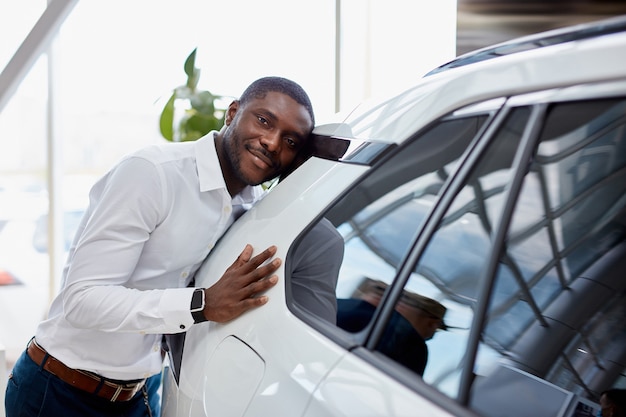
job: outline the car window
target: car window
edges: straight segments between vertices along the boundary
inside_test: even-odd
[[[501,409],[487,408],[484,404],[495,405],[489,394],[500,374],[506,373],[509,386],[501,389],[498,396],[509,399],[511,409],[523,405],[510,389],[530,391],[534,385],[544,393],[551,392],[554,396],[550,401],[556,413],[567,400],[558,396],[558,387],[593,401],[598,401],[599,392],[612,382],[611,376],[624,371],[623,354],[626,350],[626,300],[622,292],[610,290],[622,279],[626,258],[624,243],[626,236],[626,99],[611,99],[560,103],[548,106],[537,150],[523,182],[508,229],[505,246],[500,256],[494,287],[481,340],[480,356],[492,358],[490,366],[484,359],[475,370],[476,376],[474,406],[485,415],[502,415]],[[545,408],[536,412],[543,415],[555,415]]]
[[[487,115],[444,120],[398,151],[332,207],[326,216],[338,229],[345,241],[345,253],[336,292],[337,298],[347,298],[356,290],[366,276],[389,283],[395,277],[396,269],[408,250],[411,242],[439,194],[445,182],[454,171],[463,153],[487,120]]]
[[[435,200],[448,176],[454,171],[459,159],[477,133],[485,126],[490,113],[484,112],[480,114],[454,118],[447,118],[427,130],[407,146],[398,150],[385,162],[381,162],[374,172],[335,204],[319,222],[309,228],[291,249],[289,285],[287,289],[290,306],[294,312],[307,312],[335,325],[337,315],[337,299],[349,299],[363,279],[374,273],[375,277],[388,283],[393,280],[398,262],[404,255],[413,236]],[[406,222],[400,235],[393,229],[398,221]]]
[[[474,316],[473,310],[480,293],[480,279],[492,247],[491,238],[492,230],[502,211],[505,193],[512,176],[512,163],[530,113],[529,108],[519,108],[513,110],[502,123],[490,144],[456,193],[419,259],[415,265],[404,288],[403,296],[408,293],[413,299],[418,295],[423,299],[418,303],[417,314],[422,316],[421,324],[422,345],[426,342],[427,358],[423,379],[450,396],[456,397],[459,389],[462,367],[468,343],[469,332]],[[401,296],[396,304],[396,310],[406,304]]]
[[[351,335],[358,335],[361,344],[365,344],[375,308],[362,304],[369,283],[374,281],[384,287],[393,282],[402,261],[410,249],[411,244],[449,178],[456,170],[460,160],[478,133],[487,126],[492,114],[484,113],[445,118],[428,129],[376,167],[370,175],[338,201],[325,215],[300,241],[293,253],[292,264],[295,265],[291,278],[291,288],[294,304],[322,318],[328,318],[322,306],[329,305],[328,298],[319,296],[324,291],[318,290],[316,298],[310,291],[312,281],[319,290],[319,280],[306,279],[308,285],[301,285],[304,268],[297,265],[307,264],[310,277],[321,264],[330,275],[339,274],[334,278],[328,278],[324,282],[333,282],[332,301],[336,304],[332,313],[339,328]],[[388,344],[385,352],[393,359],[417,373],[421,373],[419,362],[414,360],[410,346],[403,354],[395,355],[391,350],[392,346]],[[392,318],[395,324],[408,331],[411,327],[401,314],[395,314]],[[421,280],[429,286],[419,290],[428,293],[437,289],[429,280]],[[396,333],[386,338],[403,337],[402,332],[395,332],[395,326],[390,326],[389,330]],[[341,246],[337,246],[329,225],[340,238]],[[326,256],[317,256],[318,261],[312,262],[314,249],[319,254],[325,252]],[[416,277],[410,287],[418,286]],[[303,262],[306,257],[310,262]]]

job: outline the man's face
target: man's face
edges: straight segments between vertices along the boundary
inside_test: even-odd
[[[270,92],[262,99],[253,99],[242,105],[238,102],[234,102],[228,109],[226,120],[228,127],[224,132],[222,143],[228,166],[223,168],[230,171],[235,181],[240,181],[247,185],[257,185],[277,176],[292,163],[298,152],[304,144],[312,128],[312,120],[306,108],[287,95],[276,92]]]
[[[427,322],[426,330],[424,338],[425,340],[429,340],[432,339],[439,328],[441,326],[442,320],[433,316],[430,316],[426,318]]]

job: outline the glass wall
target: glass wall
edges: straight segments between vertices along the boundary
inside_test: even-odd
[[[9,362],[19,354],[42,318],[59,284],[63,261],[78,218],[83,213],[90,185],[123,155],[149,144],[164,142],[158,131],[159,114],[174,88],[187,81],[182,65],[192,49],[198,48],[196,64],[202,71],[198,88],[229,97],[237,97],[250,82],[264,75],[279,75],[296,80],[309,92],[320,124],[334,116],[335,111],[349,111],[355,104],[372,96],[386,95],[411,84],[431,68],[454,57],[456,0],[448,0],[428,5],[429,14],[419,12],[427,4],[410,0],[326,0],[311,2],[286,0],[221,2],[214,0],[135,0],[131,1],[113,0],[105,2],[78,1],[62,25],[53,45],[52,55],[41,55],[0,112],[0,313],[0,344],[6,345]],[[5,67],[46,8],[46,0],[26,0],[0,3],[0,69]],[[51,249],[47,230],[50,222],[55,235]],[[51,200],[56,214],[53,220],[47,219]],[[341,20],[336,26],[335,13],[340,4]],[[50,262],[49,253],[58,253],[57,262]],[[341,101],[335,102],[336,92],[340,92]],[[412,42],[410,53],[403,49]],[[336,45],[341,45],[341,53],[336,54]]]

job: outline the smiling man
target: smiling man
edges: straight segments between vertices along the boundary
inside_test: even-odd
[[[246,185],[260,184],[279,175],[285,168],[291,164],[312,130],[313,114],[311,109],[300,103],[305,97],[296,97],[277,91],[264,92],[263,83],[249,88],[239,101],[235,101],[229,106],[225,118],[226,128],[216,135],[217,153],[230,194],[238,194]]]
[[[162,364],[161,335],[184,332],[196,323],[205,321],[226,322],[268,301],[262,294],[278,282],[274,273],[281,263],[281,259],[272,259],[277,249],[271,246],[253,257],[253,248],[248,245],[214,285],[206,289],[188,287],[195,273],[220,237],[242,211],[260,197],[263,191],[258,185],[279,175],[289,167],[309,136],[314,125],[314,114],[308,96],[298,84],[284,78],[268,77],[256,81],[228,108],[223,129],[209,134],[195,142],[173,143],[147,147],[125,158],[99,180],[90,191],[89,205],[78,229],[65,266],[61,291],[52,303],[48,317],[38,327],[33,338],[15,365],[7,385],[6,416],[150,416],[159,414],[160,400],[155,393]]]

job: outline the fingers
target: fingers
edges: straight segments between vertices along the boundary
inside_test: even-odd
[[[258,255],[257,255],[249,261],[251,265],[255,268],[256,268],[264,262],[274,256],[277,250],[276,246],[270,246],[270,247],[266,249]],[[246,249],[249,247],[252,252],[252,247],[249,245],[247,245]]]
[[[280,259],[275,259],[262,266],[262,264],[274,256],[277,250],[276,246],[271,246],[251,259],[250,256],[252,252],[252,247],[247,244],[245,249],[239,256],[235,262],[226,272],[231,272],[245,280],[249,283],[256,281],[272,273],[278,269],[282,263]]]
[[[235,261],[230,267],[236,267],[246,265],[252,269],[256,268],[275,255],[277,250],[276,246],[271,246],[262,252],[251,259],[251,256],[253,252],[253,249],[251,245],[247,244],[244,249]]]
[[[239,265],[248,261],[249,261],[253,251],[253,249],[251,245],[247,244],[241,253],[234,262],[231,266],[234,266]]]
[[[242,294],[242,299],[245,299],[254,297],[258,294],[262,293],[268,290],[274,286],[278,281],[278,277],[275,275],[268,276],[269,274],[264,274],[262,279],[256,280],[251,282],[244,288],[244,292]],[[280,261],[276,263],[280,265]]]
[[[265,296],[260,294],[268,290],[278,282],[278,276],[272,275],[282,264],[281,259],[276,258],[268,262],[276,253],[277,247],[271,246],[252,258],[253,247],[247,245],[232,265],[227,269],[222,277],[211,287],[205,290],[206,305],[204,313],[207,319],[217,322],[224,322],[232,320],[250,309],[264,305],[269,299]]]

